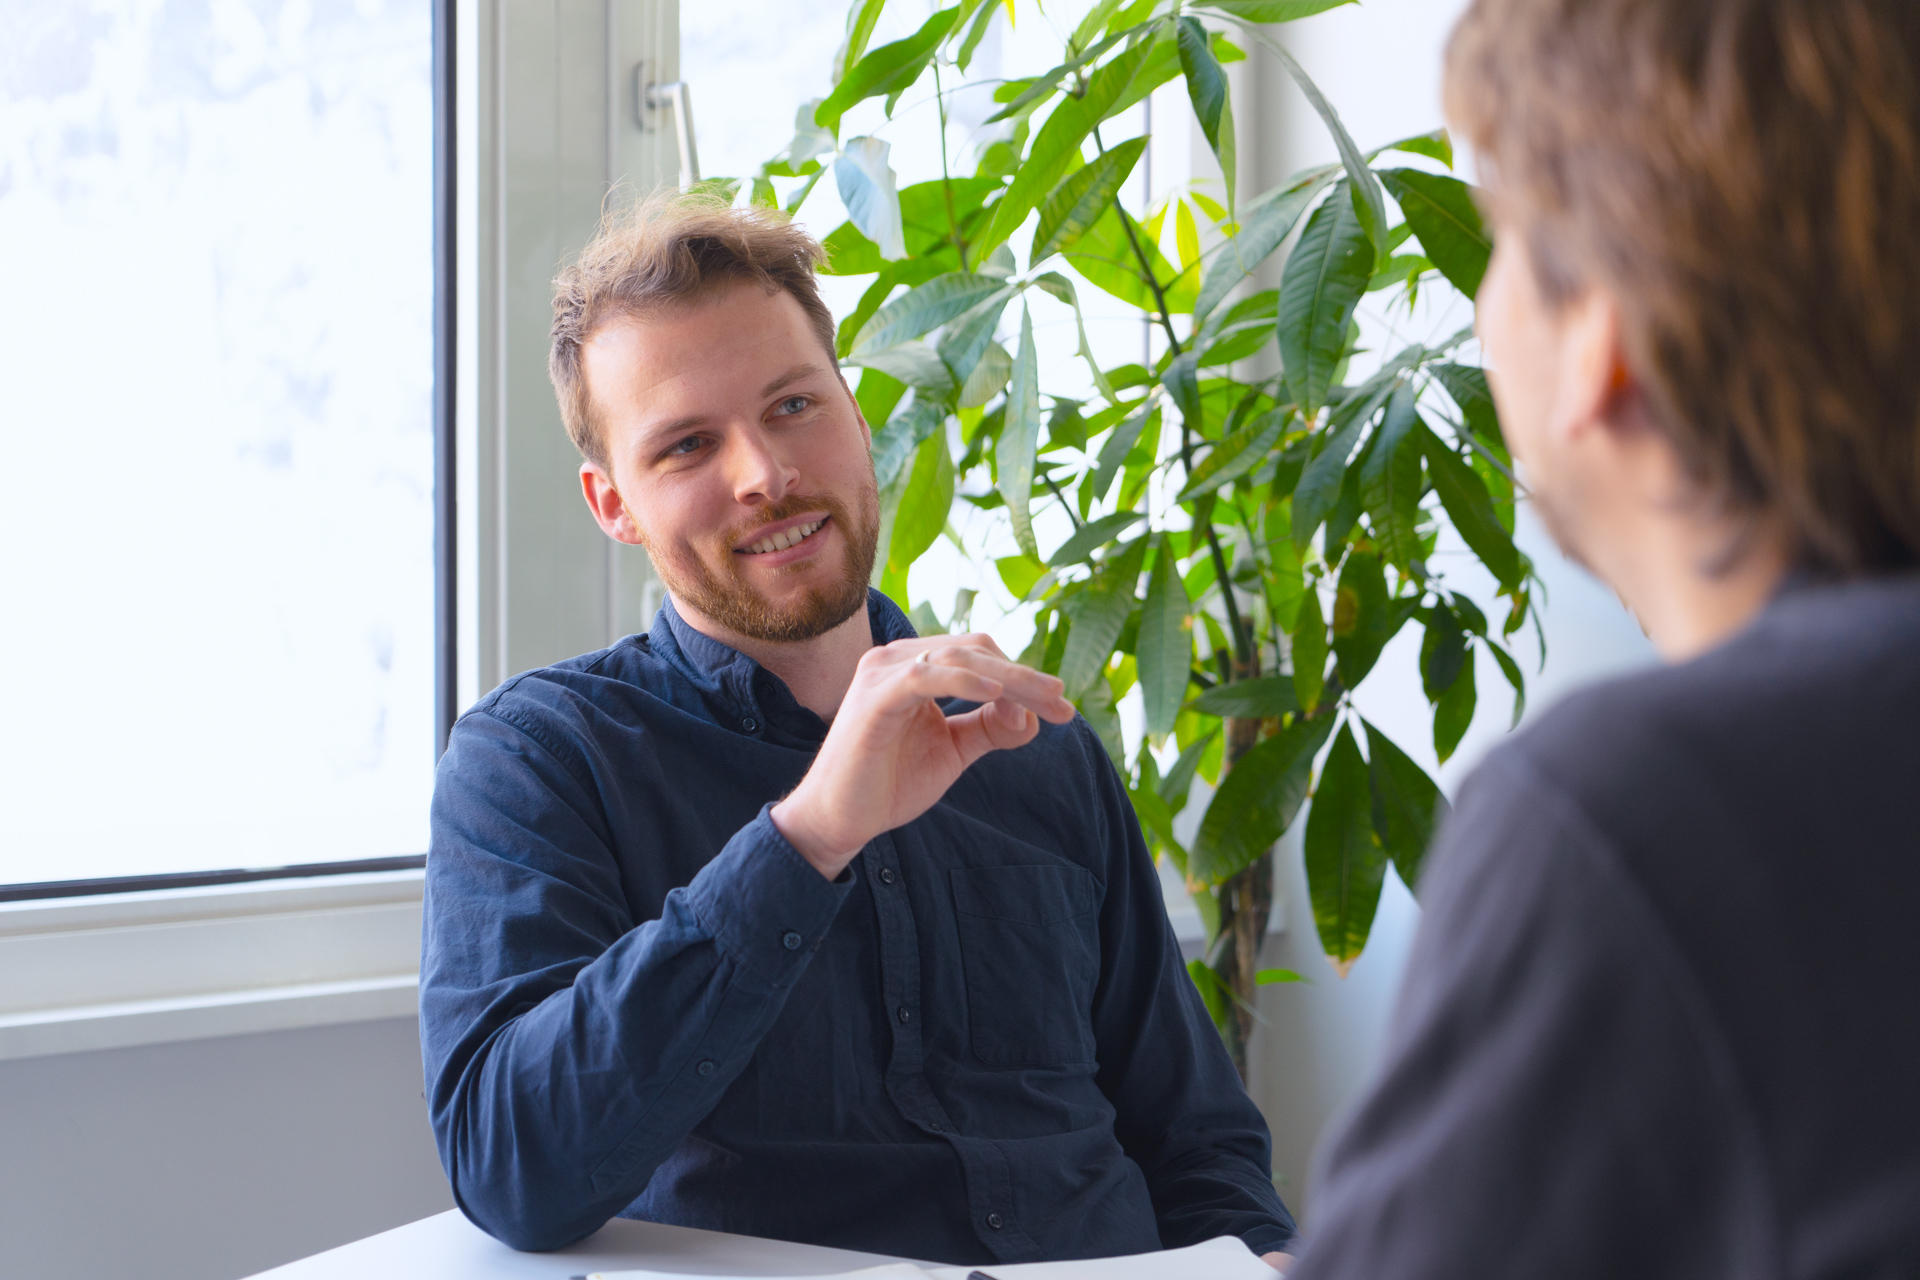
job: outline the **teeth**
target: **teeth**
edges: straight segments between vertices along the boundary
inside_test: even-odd
[[[819,520],[772,535],[745,548],[748,554],[763,554],[785,549],[809,537],[824,524],[824,520]]]

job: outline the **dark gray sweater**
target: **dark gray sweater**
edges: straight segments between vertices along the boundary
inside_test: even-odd
[[[1613,682],[1571,698],[1494,754],[1468,781],[1421,886],[1425,913],[1380,1077],[1326,1150],[1297,1280],[1440,1278],[1920,1277],[1920,577],[1789,588],[1743,633],[1693,662]]]

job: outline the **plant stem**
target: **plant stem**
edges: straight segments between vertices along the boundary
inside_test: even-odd
[[[1246,625],[1240,614],[1216,530],[1210,519],[1203,523],[1211,557],[1221,587],[1237,661],[1242,666],[1253,661],[1253,649]],[[1116,194],[1114,208],[1140,269],[1141,275],[1153,293],[1160,320],[1174,358],[1183,354],[1183,348],[1174,329],[1163,289]],[[1181,430],[1181,457],[1187,472],[1191,475],[1193,446],[1192,427],[1183,412]],[[1097,127],[1093,132],[1097,150],[1104,155],[1104,146]]]
[[[936,101],[939,117],[943,191],[950,227],[950,239],[957,252],[960,270],[968,271],[966,244],[959,231],[952,194],[947,152],[947,117],[939,70],[939,59],[937,55],[932,61],[936,88]]]

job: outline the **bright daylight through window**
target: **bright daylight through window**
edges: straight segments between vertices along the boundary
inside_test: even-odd
[[[428,0],[332,3],[11,0],[0,8],[0,600],[0,660],[12,676],[0,762],[0,885],[338,861],[423,853],[434,750],[431,34]]]

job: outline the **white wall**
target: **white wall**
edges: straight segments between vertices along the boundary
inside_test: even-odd
[[[453,1203],[435,1153],[423,1100],[416,1022],[395,1019],[0,1062],[0,1276],[53,1280],[130,1276],[145,1280],[231,1280],[450,1208]]]

